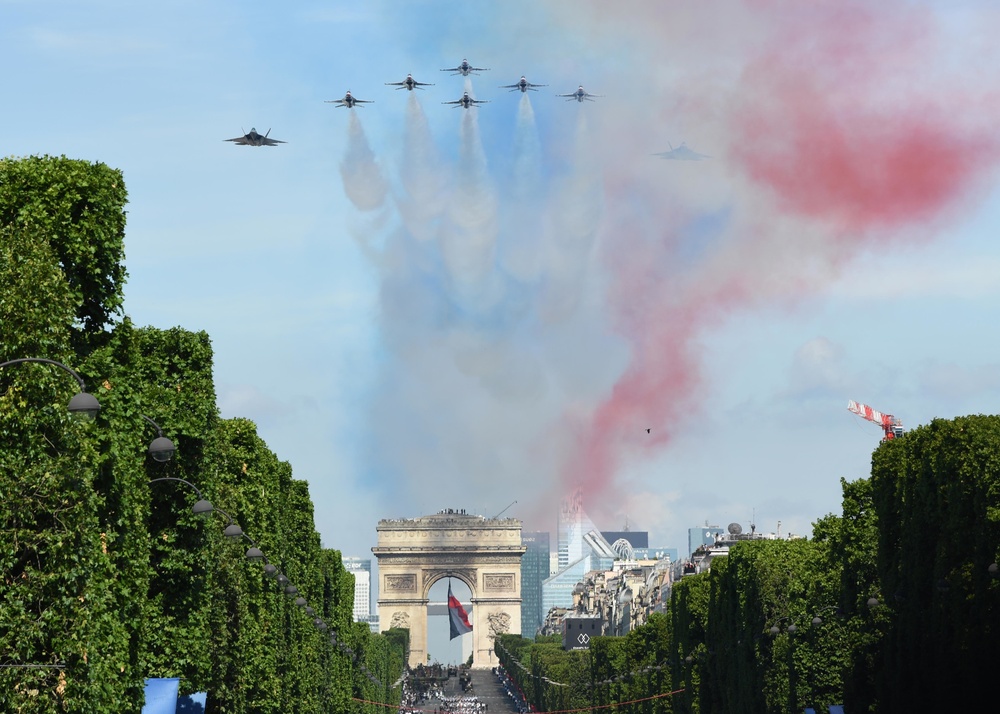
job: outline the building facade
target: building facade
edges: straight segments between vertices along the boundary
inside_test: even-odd
[[[355,557],[342,557],[342,561],[345,568],[354,578],[354,599],[353,618],[355,622],[371,623],[372,618],[371,607],[371,578],[372,564],[370,559]]]
[[[549,577],[550,557],[550,534],[546,532],[522,532],[522,544],[526,549],[521,561],[521,632],[524,637],[533,638],[542,625],[545,614],[542,601],[543,583]]]
[[[446,509],[435,514],[412,519],[380,520],[377,525],[378,542],[371,550],[378,560],[379,584],[378,612],[382,631],[397,627],[410,629],[409,665],[426,664],[428,651],[428,612],[430,589],[439,580],[454,578],[464,583],[471,592],[471,613],[472,668],[490,668],[498,663],[494,649],[494,640],[501,634],[520,634],[521,616],[521,558],[525,551],[522,541],[520,520],[508,518],[488,518],[453,509]]]
[[[708,525],[707,520],[704,526],[692,528],[688,528],[688,550],[687,555],[689,556],[697,551],[699,547],[712,545],[718,537],[726,533],[727,530],[717,525]]]
[[[558,521],[558,555],[557,568],[559,572],[590,553],[585,540],[585,536],[592,532],[600,533],[583,510],[582,491],[577,490],[561,504]]]

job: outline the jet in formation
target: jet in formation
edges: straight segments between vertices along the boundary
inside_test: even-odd
[[[544,87],[549,85],[533,84],[527,81],[525,77],[523,75],[518,83],[510,85],[501,85],[500,88],[506,88],[512,91],[520,90],[524,94],[527,90],[537,91],[536,87]]]
[[[388,86],[395,86],[397,90],[405,87],[409,92],[416,88],[418,89],[424,86],[433,86],[433,83],[422,83],[413,79],[411,74],[407,74],[406,79],[400,82],[390,83],[384,83]]]
[[[575,100],[579,102],[588,101],[594,101],[594,99],[592,98],[604,96],[602,95],[593,95],[585,91],[581,84],[575,92],[568,94],[560,94],[556,96],[569,98],[567,101]]]
[[[243,136],[225,140],[226,141],[233,142],[238,145],[257,146],[274,146],[278,144],[288,143],[287,142],[268,138],[270,128],[265,135],[260,135],[253,127],[250,132],[243,135]]]
[[[362,100],[354,98],[349,89],[342,99],[334,100],[325,100],[325,103],[333,103],[340,107],[352,108],[356,105],[368,103],[373,103],[373,100]]]
[[[700,160],[710,158],[710,156],[694,151],[687,147],[686,143],[682,142],[680,146],[675,149],[668,141],[668,146],[670,146],[670,151],[657,153],[655,155],[670,160]]]
[[[461,98],[455,101],[443,102],[441,104],[461,105],[462,107],[467,109],[483,103],[489,103],[489,100],[479,100],[472,98],[466,91]]]
[[[461,63],[455,68],[447,68],[439,70],[450,72],[454,75],[468,76],[471,74],[477,74],[481,71],[489,71],[489,68],[479,68],[471,66],[464,58]]]

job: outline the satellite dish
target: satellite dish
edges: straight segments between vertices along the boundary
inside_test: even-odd
[[[729,534],[734,535],[740,535],[742,532],[742,528],[740,524],[735,522],[729,524],[727,528]]]

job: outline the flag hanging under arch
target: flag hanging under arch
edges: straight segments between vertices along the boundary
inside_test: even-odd
[[[448,593],[448,602],[450,625],[450,640],[472,631],[472,626],[469,621],[468,616],[464,608],[457,598],[452,594],[451,586],[449,580]]]

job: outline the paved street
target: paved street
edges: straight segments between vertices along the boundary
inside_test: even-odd
[[[506,694],[496,675],[492,670],[472,670],[473,693],[488,704],[487,714],[494,714],[507,713],[516,714],[517,710],[512,701]]]

